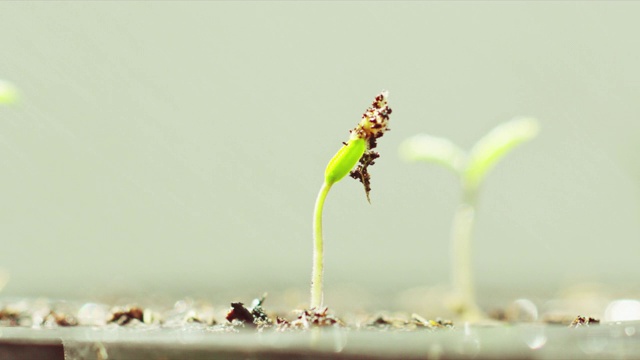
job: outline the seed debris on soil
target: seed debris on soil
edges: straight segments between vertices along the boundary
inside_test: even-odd
[[[578,315],[571,323],[569,326],[570,328],[587,327],[591,325],[599,325],[600,321],[601,320],[591,317],[586,317]]]
[[[149,318],[146,322],[144,316],[145,314],[145,310],[137,306],[128,306],[123,308],[117,307],[111,310],[110,318],[107,321],[107,323],[115,323],[119,325],[126,325],[131,323],[135,321],[142,323],[150,323]]]
[[[44,325],[52,326],[53,324],[64,327],[71,326],[77,326],[79,321],[73,316],[62,313],[59,313],[54,311],[50,311],[48,315],[44,319]]]
[[[296,319],[290,322],[282,318],[277,318],[277,330],[281,331],[292,330],[304,330],[313,327],[320,327],[335,326],[344,327],[345,323],[334,316],[328,313],[328,308],[325,307],[320,309],[300,310],[298,311],[299,315]]]
[[[129,305],[110,307],[104,304],[91,303],[59,304],[40,299],[36,301],[25,300],[14,303],[0,303],[0,327],[34,327],[113,326],[148,326],[172,328],[188,326],[214,332],[235,332],[252,329],[259,331],[271,330],[280,332],[291,331],[304,331],[312,328],[325,327],[341,327],[355,329],[373,329],[385,331],[410,331],[422,329],[432,330],[453,328],[453,322],[446,320],[428,320],[417,314],[404,317],[379,316],[363,322],[355,319],[346,322],[334,315],[328,308],[298,309],[288,314],[267,311],[264,306],[266,295],[254,299],[249,307],[240,302],[232,302],[230,308],[225,312],[221,309],[214,311],[212,306],[208,304],[195,303],[190,299],[177,301],[172,308],[157,312],[148,306]],[[218,322],[215,318],[223,320]]]
[[[365,323],[365,328],[384,330],[392,330],[411,331],[419,329],[437,330],[440,329],[454,329],[453,323],[449,320],[435,319],[437,320],[428,320],[414,312],[409,319],[396,316],[378,315],[371,321]]]

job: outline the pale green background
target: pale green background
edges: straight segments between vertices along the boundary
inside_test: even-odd
[[[466,148],[495,125],[521,114],[541,119],[541,136],[504,160],[488,177],[479,212],[474,265],[482,299],[498,291],[508,297],[552,294],[562,287],[584,281],[610,283],[623,293],[639,292],[640,216],[640,104],[640,3],[626,2],[156,2],[27,2],[0,3],[0,76],[21,88],[22,101],[18,106],[0,108],[0,266],[12,276],[2,294],[14,296],[88,297],[122,293],[133,297],[154,294],[207,296],[222,303],[221,291],[254,294],[291,288],[306,292],[311,273],[312,209],[326,164],[375,95],[382,89],[390,89],[391,131],[380,143],[381,158],[372,169],[372,205],[367,204],[361,185],[349,178],[335,186],[327,201],[325,217],[327,302],[337,299],[340,287],[368,290],[373,294],[448,283],[448,232],[458,196],[457,182],[448,172],[435,166],[402,163],[396,152],[402,140],[421,131],[448,137]]]

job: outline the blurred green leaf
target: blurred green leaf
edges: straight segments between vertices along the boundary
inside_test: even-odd
[[[399,150],[401,158],[407,161],[422,161],[434,163],[441,165],[457,173],[461,172],[466,156],[463,150],[449,140],[444,138],[437,137],[425,134],[419,134],[405,140],[400,146]]]
[[[6,81],[0,80],[0,104],[11,104],[16,102],[18,98],[18,92],[16,87],[12,84]]]
[[[469,186],[473,188],[477,187],[482,181],[486,175],[497,163],[504,156],[517,146],[535,137],[540,129],[537,120],[530,118],[517,118],[506,123],[499,125],[477,142],[475,146],[471,149],[464,177],[465,183]]]

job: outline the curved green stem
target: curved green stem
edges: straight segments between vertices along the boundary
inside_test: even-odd
[[[317,197],[315,206],[313,227],[314,231],[314,241],[313,264],[311,290],[311,300],[310,307],[318,309],[322,308],[323,298],[323,270],[324,266],[323,261],[323,246],[322,223],[322,215],[324,202],[332,184],[325,181],[322,186]]]

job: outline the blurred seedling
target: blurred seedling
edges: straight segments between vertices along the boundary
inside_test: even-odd
[[[6,81],[0,80],[0,105],[9,105],[17,102],[18,96],[18,92],[16,87],[12,84]],[[5,286],[8,281],[9,277],[8,273],[4,270],[0,268],[0,291]]]
[[[316,200],[313,220],[314,244],[310,308],[322,312],[323,302],[323,249],[322,216],[324,203],[328,193],[332,186],[348,174],[353,178],[358,180],[363,184],[367,200],[370,201],[370,176],[368,169],[380,155],[372,150],[377,146],[376,142],[388,129],[389,114],[393,111],[387,106],[388,92],[384,91],[374,99],[371,106],[365,111],[360,122],[354,129],[350,130],[350,136],[348,141],[343,143],[343,147],[335,154],[326,167],[324,181]],[[351,170],[357,165],[356,170]]]
[[[519,145],[530,140],[536,136],[539,130],[538,122],[534,119],[528,118],[518,118],[498,126],[478,141],[468,153],[464,151],[447,139],[424,134],[416,135],[404,141],[400,147],[400,156],[408,161],[421,161],[439,164],[455,173],[459,178],[462,190],[462,196],[453,221],[451,237],[452,245],[452,280],[455,299],[452,305],[454,311],[466,320],[477,320],[485,317],[476,304],[471,265],[471,245],[475,216],[480,188],[488,172],[506,155]]]
[[[12,84],[6,81],[0,80],[0,104],[11,104],[15,103],[18,99],[18,92],[16,87]]]

